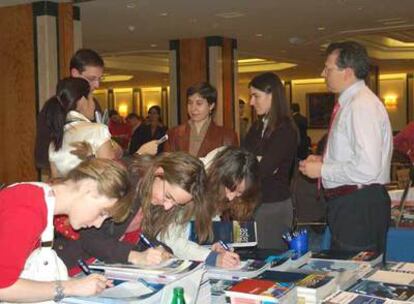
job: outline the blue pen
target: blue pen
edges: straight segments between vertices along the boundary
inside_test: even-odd
[[[218,241],[221,246],[227,251],[230,251],[230,249],[228,245],[221,240]]]
[[[91,271],[87,264],[81,259],[78,259],[77,262],[81,269],[84,273],[86,275],[90,275],[91,273]]]
[[[145,235],[141,233],[140,236],[140,237],[144,244],[151,248],[152,248],[156,247],[144,236]]]

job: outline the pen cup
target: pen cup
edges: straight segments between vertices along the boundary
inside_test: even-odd
[[[289,243],[288,241],[288,246],[290,250],[294,251],[294,255],[291,259],[296,259],[308,252],[308,247],[309,239],[307,231],[300,233],[296,236],[293,237]]]

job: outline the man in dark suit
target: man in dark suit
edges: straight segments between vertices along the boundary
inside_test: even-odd
[[[300,107],[298,103],[292,103],[291,106],[292,116],[298,128],[300,136],[300,142],[298,146],[297,153],[297,157],[302,160],[306,158],[309,154],[310,144],[310,140],[307,134],[308,121],[306,117],[300,114]]]

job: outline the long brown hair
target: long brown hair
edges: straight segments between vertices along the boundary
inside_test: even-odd
[[[143,212],[143,218],[142,227],[143,231],[151,237],[155,237],[160,234],[162,236],[166,235],[171,224],[184,225],[194,218],[195,222],[195,228],[200,241],[204,241],[211,237],[211,221],[212,213],[210,205],[204,196],[206,185],[206,174],[202,162],[198,159],[186,153],[180,152],[173,152],[175,153],[162,154],[153,159],[153,162],[139,183],[135,199],[137,204],[140,204]],[[163,206],[151,204],[154,179],[158,177],[173,185],[176,185],[192,195],[192,201],[182,206],[175,206],[168,210],[164,210]],[[163,175],[156,174],[157,168],[163,168]]]
[[[268,119],[268,123],[264,135],[265,139],[269,137],[273,131],[285,123],[289,123],[297,132],[297,128],[295,124],[292,119],[291,114],[290,108],[285,95],[285,90],[283,85],[279,77],[275,74],[271,72],[267,72],[256,76],[250,82],[248,86],[272,95],[271,107],[269,113],[266,114],[266,118]]]
[[[244,149],[233,147],[226,147],[215,156],[207,170],[208,182],[208,197],[210,201],[214,206],[214,212],[225,218],[242,221],[251,219],[254,210],[258,202],[259,196],[259,183],[260,183],[258,162],[255,155]],[[243,180],[245,183],[245,189],[242,195],[229,202],[225,194],[225,188],[234,191]]]

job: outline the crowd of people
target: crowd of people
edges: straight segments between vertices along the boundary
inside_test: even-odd
[[[365,48],[354,42],[332,43],[327,50],[327,58],[322,74],[330,91],[340,95],[332,116],[326,146],[320,156],[309,155],[309,142],[306,132],[306,121],[297,116],[299,109],[295,106],[291,109],[281,80],[276,74],[269,72],[257,75],[249,83],[250,103],[257,117],[245,133],[240,146],[236,131],[215,124],[213,119],[217,101],[217,91],[210,83],[198,83],[186,89],[188,122],[167,130],[163,123],[160,106],[151,106],[145,119],[132,113],[123,120],[116,111],[111,111],[108,126],[96,120],[100,105],[92,96],[103,74],[104,62],[94,50],[79,49],[70,61],[70,77],[58,81],[55,95],[46,101],[39,115],[35,152],[37,168],[50,168],[51,179],[44,183],[18,183],[0,191],[0,248],[10,248],[0,253],[0,301],[19,302],[58,300],[64,296],[87,296],[97,294],[112,283],[102,275],[95,274],[63,281],[46,282],[20,277],[31,252],[39,247],[40,236],[47,225],[48,214],[54,216],[55,235],[53,247],[73,277],[79,272],[78,259],[91,263],[97,259],[108,263],[157,264],[172,257],[197,260],[219,267],[234,268],[240,263],[240,256],[216,243],[209,250],[199,244],[212,238],[212,220],[256,220],[258,233],[258,248],[286,250],[281,235],[291,229],[294,216],[290,184],[293,172],[298,167],[303,175],[316,179],[328,202],[327,220],[333,236],[333,248],[344,250],[384,250],[390,202],[383,185],[388,182],[392,143],[391,126],[383,105],[364,83],[369,67]],[[189,227],[192,220],[200,243],[189,241]],[[143,234],[156,246],[149,247],[139,241]],[[157,142],[167,134],[169,139],[164,143]]]

